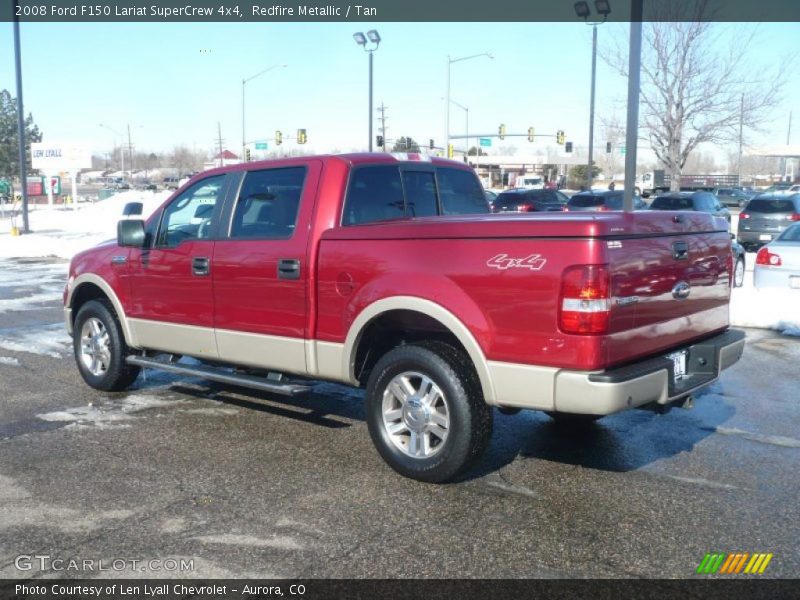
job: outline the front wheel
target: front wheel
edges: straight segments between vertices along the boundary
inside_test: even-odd
[[[492,425],[492,410],[484,401],[480,384],[467,356],[450,345],[437,342],[401,346],[390,351],[379,360],[371,372],[366,389],[366,410],[368,427],[372,440],[381,456],[394,470],[407,477],[421,481],[437,483],[451,480],[464,471],[483,453],[491,437]]]
[[[75,319],[73,331],[73,349],[79,371],[85,382],[94,389],[106,391],[121,391],[130,386],[137,377],[140,371],[139,367],[128,365],[125,361],[128,351],[120,324],[110,305],[103,301],[94,300],[88,302],[81,307]]]

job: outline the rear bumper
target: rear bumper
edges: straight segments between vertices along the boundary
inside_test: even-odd
[[[762,265],[756,265],[754,269],[754,286],[759,289],[768,288],[787,289],[800,289],[796,287],[800,284],[800,270],[781,267],[774,267]]]
[[[695,392],[717,380],[721,371],[736,363],[742,356],[746,336],[743,331],[731,329],[724,333],[691,345],[671,349],[669,353],[622,367],[595,373],[561,371],[556,375],[554,401],[555,412],[604,415],[652,403],[667,404]],[[685,377],[676,381],[674,377],[674,363],[667,355],[681,350],[687,350],[687,372]]]
[[[783,231],[753,229],[749,230],[744,230],[740,228],[737,232],[737,241],[744,244],[759,244],[764,245],[777,238]],[[762,236],[770,236],[770,239],[761,239]]]

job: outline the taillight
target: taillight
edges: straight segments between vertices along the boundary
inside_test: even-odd
[[[564,206],[562,210],[565,212],[569,212],[571,210],[567,207],[569,206]]]
[[[517,212],[530,212],[534,210],[534,208],[532,204],[525,203],[519,205],[517,210],[519,211]]]
[[[800,213],[794,213],[790,215],[786,218],[792,221],[800,221]]]
[[[607,206],[605,205],[600,205],[598,208],[599,211],[607,211],[609,210]]]
[[[739,216],[740,219],[748,219],[752,217],[747,213],[745,212],[741,212]]]
[[[756,260],[756,264],[760,265],[773,266],[782,266],[781,256],[772,252],[766,247],[762,247],[757,254]]]
[[[579,334],[599,334],[604,333],[608,330],[610,307],[610,276],[606,265],[577,265],[569,267],[564,271],[562,279],[559,322],[560,328],[564,333]]]

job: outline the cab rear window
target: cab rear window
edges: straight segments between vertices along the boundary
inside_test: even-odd
[[[568,204],[574,207],[583,208],[599,206],[603,205],[605,200],[602,196],[584,195],[577,194],[571,197]]]
[[[771,213],[782,213],[786,212],[790,213],[794,211],[794,204],[792,200],[766,199],[755,199],[750,201],[746,209],[748,212]]]
[[[656,197],[651,204],[651,209],[658,210],[693,210],[694,207],[692,198],[688,197]]]

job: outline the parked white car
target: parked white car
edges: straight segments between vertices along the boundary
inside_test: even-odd
[[[791,226],[781,233],[779,237],[758,251],[754,268],[754,287],[759,288],[797,289],[800,294],[800,222]],[[800,298],[798,298],[798,305],[800,308]]]

